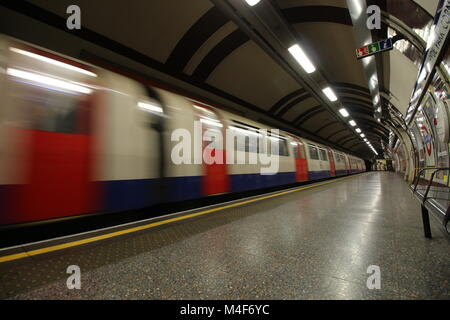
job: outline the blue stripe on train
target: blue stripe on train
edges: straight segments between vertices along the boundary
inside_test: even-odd
[[[141,208],[153,205],[161,201],[161,186],[157,179],[138,179],[136,180],[128,180],[108,181],[104,182],[104,188],[105,210],[110,211],[117,211]],[[296,172],[282,172],[274,175],[248,174],[236,174],[230,176],[230,192],[239,192],[270,187],[279,185],[296,183]],[[203,197],[202,190],[202,176],[192,176],[190,177],[174,177],[166,178],[166,187],[170,196],[169,201],[181,201],[199,198]],[[330,177],[329,171],[309,171],[309,180],[315,180]],[[346,170],[338,170],[337,175],[347,174]]]
[[[324,170],[326,171],[310,171],[308,172],[309,176],[309,180],[314,180],[326,178],[330,177],[330,174],[328,170]]]
[[[336,172],[336,176],[346,175],[347,174],[347,170],[337,170]]]
[[[239,192],[262,188],[265,188],[278,185],[294,183],[296,182],[296,176],[295,172],[282,172],[272,175],[250,174],[236,174],[230,176],[231,192]]]
[[[159,189],[157,179],[139,179],[135,180],[126,180],[104,181],[104,198],[106,211],[118,211],[132,209],[142,208],[156,203],[158,198],[157,194]]]
[[[189,177],[174,177],[166,178],[167,183],[166,185],[168,194],[170,195],[168,201],[181,201],[199,198],[203,196],[202,191],[202,176],[191,176]]]
[[[104,182],[104,198],[106,211],[118,211],[142,208],[153,205],[161,201],[161,183],[156,179],[138,179],[134,180],[126,180],[108,181]],[[166,182],[165,186],[170,195],[169,201],[180,201],[198,198],[202,196],[201,191],[201,176],[193,176],[191,177],[176,177],[166,178]]]

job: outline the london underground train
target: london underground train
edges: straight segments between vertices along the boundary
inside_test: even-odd
[[[104,212],[118,212],[147,207],[158,204],[191,200],[224,193],[234,193],[338,176],[365,171],[365,164],[363,160],[309,140],[284,132],[263,136],[259,133],[269,128],[261,124],[223,110],[135,79],[88,64],[6,36],[0,37],[0,225],[9,225]],[[262,154],[277,156],[277,170],[272,174],[261,174],[264,166],[260,163],[238,163],[229,157],[256,158]],[[183,159],[203,158],[205,154],[224,161],[173,161],[174,153]],[[177,132],[191,137],[191,143],[180,152],[176,151],[182,139]],[[231,130],[237,138],[235,144],[227,144],[225,130]],[[256,145],[249,142],[254,135],[256,140],[267,139],[272,143]],[[195,134],[201,122],[200,138]],[[203,139],[207,134],[214,135],[214,139]]]

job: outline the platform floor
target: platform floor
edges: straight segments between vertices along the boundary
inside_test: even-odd
[[[329,184],[208,214],[197,218],[77,247],[0,264],[0,298],[17,299],[418,299],[450,299],[450,243],[438,227],[437,221],[432,221],[433,240],[423,238],[419,203],[411,195],[405,182],[396,173],[372,172],[337,180]],[[65,284],[68,276],[65,269],[70,265],[78,265],[81,270],[81,290],[69,290]],[[381,289],[368,289],[366,283],[368,277],[367,268],[371,265],[379,266],[381,273]]]

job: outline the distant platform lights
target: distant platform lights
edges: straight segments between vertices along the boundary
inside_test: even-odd
[[[364,140],[371,150],[377,155],[378,155],[377,151],[375,149],[367,139],[364,139]]]

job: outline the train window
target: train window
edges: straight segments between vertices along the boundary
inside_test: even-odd
[[[326,161],[328,160],[326,152],[324,149],[320,149],[320,152],[321,160]]]
[[[279,140],[279,151],[280,151],[279,155],[284,156],[289,156],[289,150],[288,152],[287,141],[283,138]]]
[[[237,136],[233,139],[235,139],[235,144],[234,142],[235,148],[235,150],[238,151],[246,152],[246,148],[247,142],[246,140],[249,138],[246,136]]]
[[[246,136],[245,141],[245,152],[249,152],[256,153],[258,152],[258,137],[252,137]]]
[[[22,109],[27,118],[28,127],[31,129],[52,132],[75,134],[88,134],[88,110],[88,100],[87,96],[74,94],[67,92],[42,88],[23,82],[12,82],[15,101],[14,103],[18,108]]]
[[[271,144],[278,144],[278,155],[281,156],[288,156],[289,154],[286,140],[283,138],[278,138],[272,137],[270,138],[274,140],[271,141]],[[271,154],[276,155],[275,151],[276,150],[271,148]]]
[[[300,153],[300,157],[303,159],[307,158],[306,157],[305,145],[302,143],[300,143],[300,150],[299,148]]]
[[[308,147],[310,156],[311,159],[316,160],[320,160],[319,157],[318,150],[313,146],[309,145]]]
[[[294,158],[300,158],[300,155],[298,146],[297,142],[291,142],[292,147],[293,151],[293,154]]]
[[[340,155],[336,153],[334,153],[334,157],[336,162],[338,163],[341,162]]]
[[[234,137],[234,142],[235,150],[237,151],[257,153],[258,151],[258,134],[252,130],[247,130],[249,129],[232,126],[230,127],[233,131]]]

